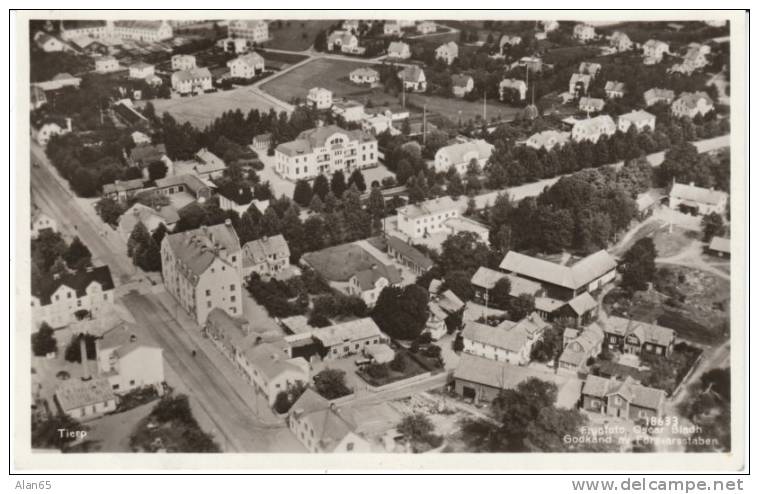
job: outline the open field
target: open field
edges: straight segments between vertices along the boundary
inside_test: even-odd
[[[165,112],[169,112],[179,123],[189,122],[199,128],[203,128],[227,111],[240,109],[245,114],[254,109],[267,113],[272,107],[278,112],[287,110],[279,105],[274,105],[271,101],[256,94],[246,87],[242,87],[228,91],[221,91],[213,93],[190,97],[170,99],[160,99],[152,100],[157,115],[161,115]]]
[[[335,20],[291,20],[287,21],[277,21],[269,23],[269,34],[272,39],[264,44],[268,47],[282,50],[301,51],[308,50],[313,44],[316,36],[320,31],[325,30],[337,21]]]
[[[306,55],[302,55],[291,53],[274,52],[272,51],[261,50],[257,52],[264,58],[267,69],[274,69],[281,70],[304,60],[309,57]]]
[[[700,233],[678,227],[673,227],[671,233],[668,228],[659,229],[653,236],[653,240],[659,257],[667,257],[674,256],[680,253],[696,239],[700,238]]]
[[[315,252],[305,254],[302,258],[304,262],[308,263],[315,271],[329,281],[347,281],[355,272],[367,269],[378,263],[378,260],[360,247],[352,243],[332,247]]]
[[[412,105],[421,109],[425,104],[428,112],[436,113],[446,118],[456,125],[460,117],[462,122],[480,119],[483,115],[483,101],[466,101],[461,99],[449,98],[419,94],[407,95],[407,102]],[[487,108],[487,119],[490,120],[494,118],[509,120],[513,119],[515,115],[523,111],[521,108],[512,107],[495,101],[488,101]]]

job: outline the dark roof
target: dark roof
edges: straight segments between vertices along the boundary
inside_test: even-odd
[[[89,28],[106,27],[106,21],[100,20],[63,20],[62,23],[62,29],[67,30]]]
[[[131,108],[126,105],[122,103],[118,103],[120,104],[115,105],[113,109],[117,116],[123,120],[130,125],[136,125],[142,122],[147,121],[147,118],[133,108]]]
[[[130,159],[135,162],[145,164],[152,161],[160,160],[166,153],[165,145],[161,144],[151,145],[153,144],[137,145],[130,152]]]
[[[32,286],[32,295],[38,298],[41,305],[48,305],[50,302],[50,297],[60,286],[65,285],[75,290],[78,298],[85,295],[87,287],[93,282],[98,282],[104,291],[113,289],[114,285],[109,266],[101,266],[62,276],[57,279],[50,277],[44,278],[37,284]]]
[[[391,248],[405,258],[413,263],[421,269],[426,270],[432,267],[434,263],[428,256],[411,245],[396,237],[391,235],[387,237],[388,248]]]

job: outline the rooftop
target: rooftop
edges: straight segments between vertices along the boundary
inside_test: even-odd
[[[265,261],[271,256],[275,256],[279,258],[280,256],[289,257],[290,251],[287,243],[282,234],[279,234],[274,236],[261,238],[247,242],[243,247],[243,267],[247,267],[259,264]]]
[[[384,340],[384,335],[376,324],[373,319],[367,317],[360,319],[349,321],[326,327],[318,328],[313,331],[312,336],[322,342],[325,347],[329,347],[346,342],[376,337]]]
[[[412,219],[424,216],[453,211],[458,211],[460,207],[450,196],[444,196],[435,199],[431,199],[418,204],[411,204],[397,209],[398,214],[406,216]]]
[[[615,259],[603,249],[582,259],[571,266],[562,265],[513,251],[509,251],[500,264],[501,269],[523,276],[574,290],[583,286],[616,268],[617,264]]]
[[[496,347],[505,349],[511,352],[518,352],[522,350],[527,342],[538,337],[547,325],[535,312],[516,323],[507,320],[495,327],[479,323],[472,321],[468,322],[463,332],[463,337],[472,341],[482,343]]]
[[[226,249],[227,254],[232,254],[240,250],[240,242],[232,225],[225,223],[211,226],[203,226],[197,229],[168,235],[165,237],[176,257],[191,273],[200,276],[208,268],[219,255],[222,248]]]
[[[77,298],[83,297],[86,293],[86,289],[94,282],[100,284],[103,291],[112,290],[114,285],[109,266],[100,266],[78,271],[74,273],[61,276],[57,278],[53,276],[43,278],[37,283],[32,285],[32,295],[38,298],[41,305],[47,305],[51,303],[50,296],[63,285],[75,290]]]
[[[59,404],[64,411],[69,411],[91,405],[94,405],[117,399],[107,378],[100,378],[87,381],[83,381],[72,379],[60,385],[57,389],[55,394]]]
[[[726,192],[696,186],[693,184],[686,184],[674,183],[671,188],[669,195],[676,198],[702,204],[717,205],[721,202],[726,200],[728,195]]]

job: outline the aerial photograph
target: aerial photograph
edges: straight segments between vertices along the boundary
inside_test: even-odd
[[[744,382],[743,368],[731,366],[731,320],[731,180],[743,180],[744,171],[731,156],[731,21],[705,16],[703,20],[584,19],[582,11],[552,19],[454,19],[428,10],[394,18],[380,11],[344,11],[344,17],[267,18],[255,12],[205,19],[111,12],[103,15],[40,11],[28,22],[28,55],[29,127],[17,133],[29,141],[29,214],[17,222],[29,221],[29,287],[18,298],[31,315],[14,330],[30,360],[30,384],[29,435],[31,456],[53,453],[143,453],[373,453],[394,454],[517,453],[732,453],[746,438],[733,436],[731,378]],[[741,230],[745,213],[732,203]]]

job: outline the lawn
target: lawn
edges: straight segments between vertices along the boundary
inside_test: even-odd
[[[407,350],[398,348],[396,352],[404,362],[402,371],[397,371],[392,369],[389,364],[371,364],[357,371],[356,374],[369,384],[375,387],[382,386],[405,379],[427,372],[428,370],[419,363]],[[381,367],[383,371],[374,374],[372,370],[372,366]]]
[[[671,232],[667,229],[660,229],[654,234],[653,239],[658,257],[669,257],[677,255],[695,239],[700,233],[687,230],[680,227],[673,227]]]
[[[274,21],[269,23],[269,33],[271,40],[265,43],[266,47],[280,50],[299,51],[308,50],[313,44],[317,34],[321,31],[326,29],[337,22],[336,20],[288,20],[284,21]]]
[[[469,120],[477,121],[481,119],[483,115],[483,101],[466,101],[462,99],[439,97],[441,96],[431,96],[420,94],[407,95],[407,101],[409,105],[421,110],[426,104],[427,112],[440,115],[455,124],[459,122],[459,117],[463,123]],[[523,111],[523,109],[506,105],[496,101],[488,101],[487,106],[487,119],[510,120]]]
[[[359,246],[350,243],[336,246],[303,255],[302,260],[310,266],[326,280],[332,282],[345,282],[349,280],[352,275],[361,270],[369,269],[379,261]]]
[[[275,52],[263,50],[259,50],[258,53],[264,58],[267,69],[273,68],[274,69],[281,70],[285,68],[298,63],[309,57],[309,56],[290,53]]]

